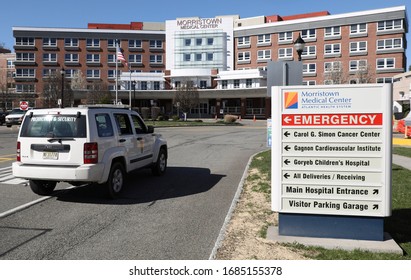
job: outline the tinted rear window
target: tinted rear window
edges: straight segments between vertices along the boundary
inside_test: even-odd
[[[81,138],[86,138],[86,117],[82,115],[78,117],[75,115],[33,115],[33,116],[25,118],[21,131],[20,137],[35,137],[56,138],[60,137]]]

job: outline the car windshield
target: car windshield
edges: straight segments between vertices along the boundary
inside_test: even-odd
[[[14,109],[9,113],[12,114],[23,114],[27,111],[24,111],[20,109]]]
[[[56,138],[86,138],[86,116],[66,115],[34,115],[32,116],[26,116],[21,131],[21,137],[33,137]]]

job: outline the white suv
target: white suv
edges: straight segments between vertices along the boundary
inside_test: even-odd
[[[17,141],[17,161],[13,163],[13,173],[14,177],[29,179],[30,187],[38,195],[48,195],[52,193],[57,182],[67,182],[76,186],[91,183],[103,184],[107,187],[110,197],[115,198],[122,190],[126,173],[145,167],[150,167],[155,175],[162,175],[166,170],[168,153],[167,148],[167,142],[159,135],[154,133],[154,128],[146,125],[140,116],[135,112],[125,108],[96,106],[81,106],[77,108],[51,109],[43,109],[31,110],[27,112],[21,125]]]

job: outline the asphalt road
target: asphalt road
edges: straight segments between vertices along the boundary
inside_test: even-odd
[[[208,259],[214,246],[250,156],[258,152],[266,149],[266,125],[264,121],[247,122],[242,127],[212,127],[160,128],[155,131],[162,134],[168,140],[169,150],[168,172],[162,177],[154,177],[149,170],[142,170],[129,175],[126,188],[119,199],[115,200],[106,199],[104,191],[97,186],[86,186],[57,192],[50,198],[0,219],[0,259],[25,260],[60,259],[64,260],[87,259],[105,259],[109,260],[126,259],[145,260],[154,259],[163,260]],[[39,198],[21,183],[13,185],[0,183],[0,215],[6,211]],[[59,184],[59,189],[67,188],[67,184]],[[4,150],[0,150],[0,157]]]

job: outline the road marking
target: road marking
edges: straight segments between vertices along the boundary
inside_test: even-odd
[[[0,219],[15,213],[21,211],[34,205],[49,199],[53,197],[54,196],[43,196],[45,197],[40,197],[40,198],[22,205],[16,207],[12,209],[6,211],[2,213],[0,213]],[[75,188],[75,186],[70,186],[66,188],[58,191],[56,192],[59,192]]]
[[[10,165],[9,167],[1,168],[0,169],[0,183],[5,184],[10,184],[14,185],[19,184],[27,184],[28,180],[14,177],[12,174],[12,168]]]

